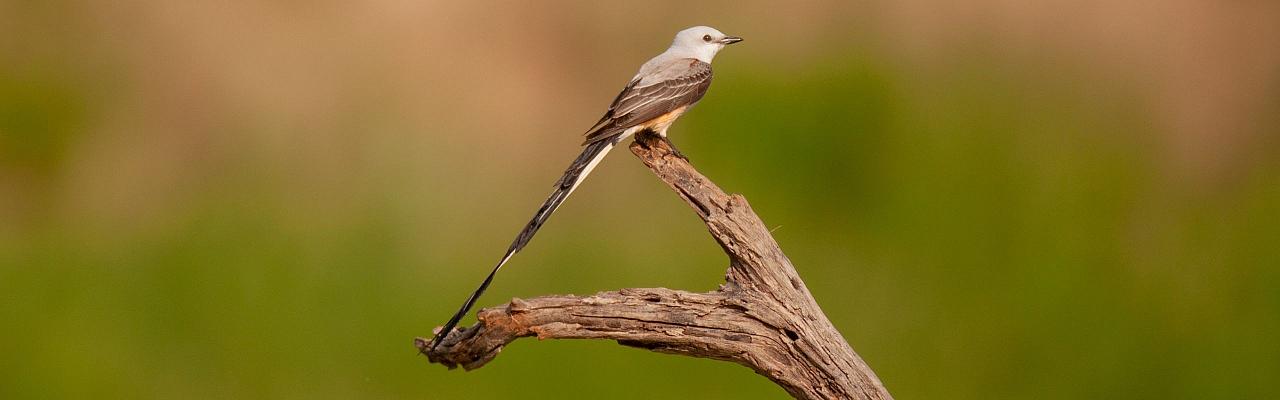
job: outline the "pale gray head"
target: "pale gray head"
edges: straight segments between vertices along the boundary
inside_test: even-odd
[[[697,59],[704,62],[710,63],[716,54],[727,45],[742,41],[742,38],[726,35],[716,29],[705,26],[695,26],[678,32],[671,46],[666,52],[680,56]]]

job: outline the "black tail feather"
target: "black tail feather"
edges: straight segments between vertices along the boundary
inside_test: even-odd
[[[433,338],[429,351],[434,350],[451,332],[468,312],[491,283],[499,269],[516,253],[523,249],[549,217],[567,198],[578,182],[585,178],[585,171],[592,161],[622,140],[624,136],[620,134],[611,139],[588,143],[583,151],[570,165],[563,176],[557,181],[555,189],[510,245],[506,253],[481,284]]]

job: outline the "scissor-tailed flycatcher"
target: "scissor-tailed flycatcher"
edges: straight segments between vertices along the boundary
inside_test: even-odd
[[[669,126],[679,117],[703,97],[710,85],[712,77],[711,63],[716,53],[727,45],[739,42],[741,38],[726,35],[711,27],[699,26],[680,31],[666,51],[646,62],[613,102],[603,117],[585,133],[584,150],[571,164],[557,183],[553,192],[515,239],[499,262],[461,308],[443,327],[433,340],[432,350],[452,331],[459,321],[473,306],[492,281],[497,271],[529,242],[540,227],[615,145],[638,132],[651,131],[665,137]]]

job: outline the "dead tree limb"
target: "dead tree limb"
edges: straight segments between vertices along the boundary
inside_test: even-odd
[[[418,338],[414,343],[432,362],[471,370],[482,366],[496,357],[505,345],[521,337],[535,336],[541,339],[609,339],[628,346],[660,352],[738,362],[769,378],[798,399],[892,399],[880,381],[828,320],[769,231],[742,196],[727,194],[698,172],[664,140],[644,136],[631,145],[632,152],[696,211],[730,259],[725,285],[710,293],[696,293],[660,288],[626,289],[587,296],[546,296],[523,300],[515,299],[505,305],[480,310],[477,325],[457,330],[432,351],[428,351],[428,339]]]

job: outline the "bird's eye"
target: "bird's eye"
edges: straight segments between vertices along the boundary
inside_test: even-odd
[[[704,35],[702,39],[706,42],[710,42],[712,41],[712,37],[709,35]]]

